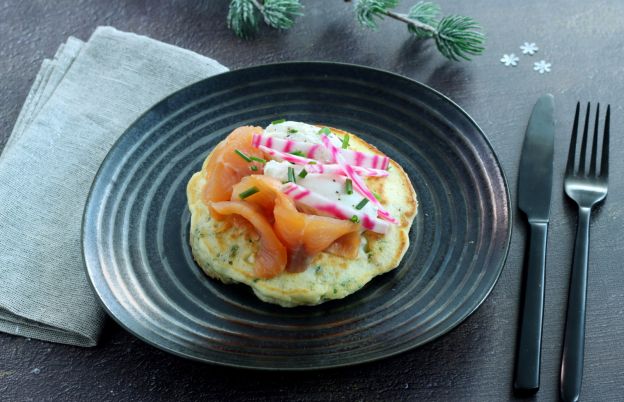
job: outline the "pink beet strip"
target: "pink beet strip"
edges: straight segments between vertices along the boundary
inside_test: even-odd
[[[316,144],[312,145],[308,151],[307,150],[306,156],[310,158],[313,158],[317,151],[320,147],[320,144]]]
[[[267,147],[263,145],[259,145],[258,148],[272,157],[276,157],[288,162],[290,162],[301,165],[306,165],[312,163],[317,163],[315,160],[288,153],[275,150]]]
[[[300,151],[306,155],[309,159],[316,159],[322,162],[332,162],[323,159],[323,148],[319,144],[315,144],[285,139],[259,134],[253,134],[252,145],[256,147],[264,146],[282,152],[287,152]],[[389,157],[383,156],[345,149],[338,149],[345,159],[346,163],[355,166],[367,168],[387,170],[389,163]]]
[[[330,174],[336,174],[345,176],[346,174],[341,166],[337,164],[324,164],[318,163],[315,160],[275,150],[259,144],[258,148],[269,155],[280,159],[300,165],[305,165],[307,173]],[[389,174],[387,170],[376,169],[354,166],[354,171],[363,176],[372,177],[385,177]]]
[[[389,223],[365,213],[350,206],[341,204],[331,200],[324,196],[291,182],[283,184],[282,190],[286,195],[300,203],[318,211],[339,219],[348,220],[355,215],[357,216],[363,228],[382,234],[386,233],[389,227]]]
[[[338,164],[318,164],[314,165],[306,166],[306,170],[310,173],[331,174],[336,174],[346,176],[346,173],[342,167]],[[371,177],[385,177],[389,175],[388,171],[379,169],[367,168],[362,167],[358,166],[352,166],[354,171],[362,176]]]
[[[286,153],[296,151],[300,151],[308,156],[308,158],[317,159],[322,156],[322,152],[323,148],[315,146],[319,144],[313,144],[304,142],[296,141],[258,134],[254,134],[253,137],[252,144],[256,147],[264,146],[274,150]]]
[[[394,224],[399,222],[389,214],[369,189],[361,178],[345,160],[338,147],[332,144],[326,135],[322,135],[322,141],[324,146],[331,152],[332,156],[344,170],[346,174],[352,181],[354,188],[375,205],[378,207],[378,215],[382,218]]]

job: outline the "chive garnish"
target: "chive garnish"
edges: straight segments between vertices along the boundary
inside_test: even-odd
[[[381,202],[382,200],[381,201],[381,196],[377,193],[376,192],[372,192],[374,196],[377,200]]]
[[[349,142],[349,135],[347,134],[343,137],[342,142],[342,149],[347,149]]]
[[[291,152],[289,153],[296,156],[305,157],[305,155],[302,151],[298,150],[297,151]]]
[[[359,223],[359,219],[357,215],[353,215],[350,219],[351,221],[355,223]]]
[[[250,196],[259,192],[260,190],[256,187],[254,186],[240,193],[239,196],[242,199],[244,199]]]
[[[347,178],[345,183],[346,189],[346,193],[350,195],[351,194],[353,194],[352,181],[352,180]]]
[[[288,167],[288,181],[294,183],[296,183],[295,173],[294,172],[294,168],[290,167]]]
[[[253,160],[250,158],[245,154],[239,150],[237,149],[235,149],[234,152],[246,161],[249,162],[250,162]]]
[[[277,119],[279,120],[272,121],[271,124],[274,125],[278,124],[283,123],[287,120],[284,119]]]
[[[291,134],[299,132],[298,131],[298,130],[293,128],[289,128],[288,127],[287,132]]]
[[[356,209],[360,210],[367,204],[369,200],[367,198],[363,198],[355,207]]]
[[[253,161],[255,161],[261,163],[266,163],[267,161],[265,159],[256,157],[254,156],[250,156],[249,158]]]
[[[307,176],[308,172],[304,169],[302,169],[302,171],[297,175],[301,178],[305,178]]]
[[[258,167],[254,165],[252,165],[251,167],[250,165],[250,170],[254,171],[258,171]]]
[[[327,127],[323,127],[323,128],[319,130],[318,134],[323,134],[327,135],[331,134],[331,130]]]

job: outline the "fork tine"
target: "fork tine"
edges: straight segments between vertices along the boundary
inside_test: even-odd
[[[574,173],[575,158],[576,150],[577,138],[579,117],[580,107],[580,102],[577,102],[576,110],[574,120],[571,139],[570,138],[570,143],[566,168],[566,176],[572,176]]]
[[[600,177],[606,179],[608,178],[609,164],[609,148],[610,126],[610,105],[608,105],[606,114],[604,130],[602,150],[602,155],[600,173]]]
[[[590,103],[588,102],[585,118],[585,121],[583,135],[581,144],[578,173],[585,175],[586,173],[586,151],[587,145],[588,127],[590,115]]]
[[[599,118],[600,114],[600,105],[598,102],[595,114],[595,122],[593,135],[592,146],[590,161],[589,176],[591,177],[595,176],[596,172],[597,157],[598,137]]]

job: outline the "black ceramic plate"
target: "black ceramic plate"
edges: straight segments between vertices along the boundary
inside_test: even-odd
[[[151,344],[175,354],[207,362],[261,369],[309,369],[348,365],[382,358],[421,345],[451,330],[476,309],[489,294],[501,273],[510,240],[510,202],[504,175],[488,140],[469,116],[443,95],[417,82],[386,72],[357,66],[327,63],[285,63],[238,70],[204,80],[173,94],[149,110],[124,133],[105,159],[95,180],[85,210],[83,232],[84,257],[91,283],[109,314],[132,333]],[[279,118],[324,124],[354,132],[400,163],[411,178],[419,200],[418,214],[410,234],[411,245],[398,269],[376,278],[353,296],[314,307],[285,308],[261,302],[243,285],[224,285],[205,276],[193,260],[188,240],[189,220],[185,190],[188,179],[199,169],[210,149],[239,125],[264,125]]]

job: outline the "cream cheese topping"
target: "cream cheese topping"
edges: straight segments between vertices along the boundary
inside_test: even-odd
[[[365,198],[354,189],[351,194],[347,194],[346,189],[346,176],[331,174],[317,174],[309,173],[303,178],[298,176],[304,168],[304,166],[290,164],[289,162],[283,161],[279,162],[274,160],[269,160],[265,165],[264,170],[264,174],[282,181],[288,181],[288,168],[292,167],[294,170],[297,184],[327,198],[333,202],[337,202],[354,208]],[[377,211],[375,206],[369,201],[360,211],[376,217]]]

